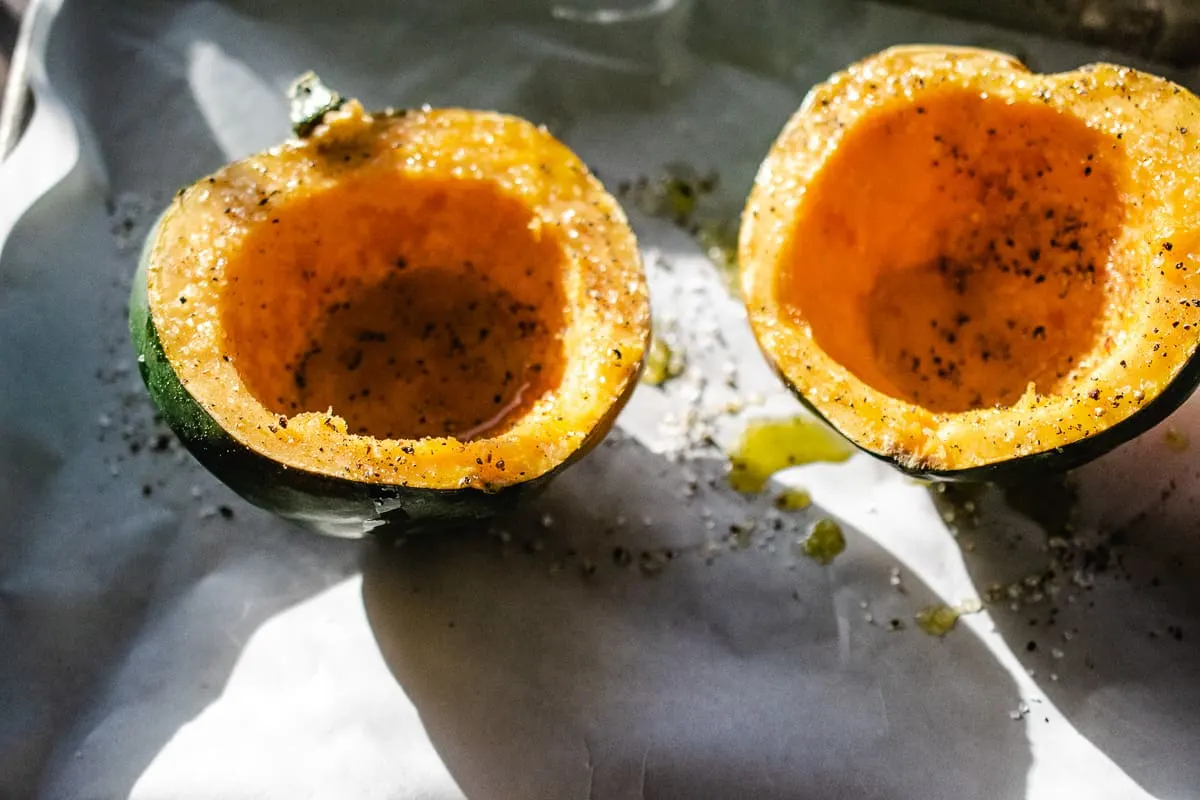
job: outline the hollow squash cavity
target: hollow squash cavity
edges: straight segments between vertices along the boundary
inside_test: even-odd
[[[354,433],[384,440],[450,436],[462,441],[501,434],[537,400],[557,388],[563,372],[564,295],[562,285],[562,250],[554,235],[540,235],[528,208],[484,181],[436,181],[387,176],[340,183],[335,189],[274,208],[271,224],[257,226],[228,267],[229,286],[220,299],[228,353],[249,390],[260,403],[281,416],[332,409]]]
[[[1123,154],[1079,120],[1042,105],[1010,102],[955,90],[877,115],[851,131],[808,189],[808,201],[793,233],[793,249],[778,276],[778,295],[793,317],[809,321],[815,341],[826,353],[880,392],[938,413],[1014,404],[1029,388],[1042,394],[1055,394],[1080,377],[1074,370],[1094,349],[1109,302],[1120,302],[1108,279],[1110,250],[1120,231],[1125,212],[1118,188],[1125,167]]]

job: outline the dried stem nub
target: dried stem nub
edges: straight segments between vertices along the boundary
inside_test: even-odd
[[[341,107],[345,101],[338,93],[325,86],[316,74],[310,71],[297,78],[288,89],[288,97],[291,103],[290,118],[295,135],[302,138],[308,136],[322,120],[326,114]]]

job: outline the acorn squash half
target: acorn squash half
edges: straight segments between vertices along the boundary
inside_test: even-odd
[[[762,350],[799,397],[857,446],[914,474],[950,479],[996,480],[1027,475],[1033,467],[1064,471],[1102,454],[1156,424],[1192,394],[1200,380],[1200,99],[1168,81],[1127,68],[1097,63],[1066,74],[1035,75],[1008,55],[981,50],[939,47],[900,47],[872,56],[815,87],[781,133],[760,169],[744,213],[739,244],[740,275],[748,314]]]
[[[144,381],[165,419],[201,463],[250,502],[328,533],[355,537],[387,522],[404,531],[493,514],[539,486],[602,439],[637,383],[650,330],[647,290],[638,248],[621,209],[579,159],[545,130],[509,115],[457,109],[367,113],[359,103],[331,97],[324,106],[295,120],[301,137],[226,167],[179,193],[148,239],[133,291],[130,323]]]

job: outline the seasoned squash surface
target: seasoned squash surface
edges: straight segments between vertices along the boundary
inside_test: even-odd
[[[1065,467],[1097,455],[1133,433],[1110,431],[1126,419],[1148,427],[1194,390],[1200,293],[1191,277],[1200,266],[1197,125],[1200,100],[1161,78],[1102,64],[1059,75],[1035,75],[1007,56],[987,51],[916,47],[892,49],[858,64],[815,88],[782,133],[760,171],[743,219],[739,256],[748,311],[763,350],[801,397],[852,441],[915,472],[948,474],[1060,451],[1071,443],[1093,442],[1055,463]]]
[[[135,296],[133,323],[151,389],[185,440],[217,436],[273,465],[350,484],[442,491],[472,489],[492,493],[548,475],[582,453],[606,432],[637,381],[649,332],[648,298],[637,245],[620,208],[576,156],[539,127],[501,114],[451,109],[369,114],[353,101],[327,114],[308,135],[224,168],[180,193],[161,219],[147,247]],[[156,390],[168,368],[179,389]],[[192,425],[197,412],[213,424]]]

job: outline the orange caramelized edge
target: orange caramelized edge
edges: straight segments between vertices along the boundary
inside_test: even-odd
[[[546,475],[606,430],[636,383],[650,331],[648,296],[637,243],[619,206],[569,149],[532,123],[500,114],[454,109],[372,115],[353,101],[327,116],[311,135],[230,165],[180,193],[163,216],[148,252],[147,287],[151,317],[163,349],[184,388],[236,442],[286,467],[356,482],[438,489],[473,487],[495,490]]]
[[[1200,99],[1164,79],[1104,63],[1061,74],[1038,75],[1001,53],[961,48],[903,46],[870,57],[814,88],[777,139],[758,174],[743,216],[739,253],[742,287],[754,335],[778,371],[808,405],[859,446],[915,472],[952,473],[1048,452],[1097,435],[1132,417],[1165,392],[1195,354],[1200,324],[1200,201],[1194,186],[1200,171]]]

